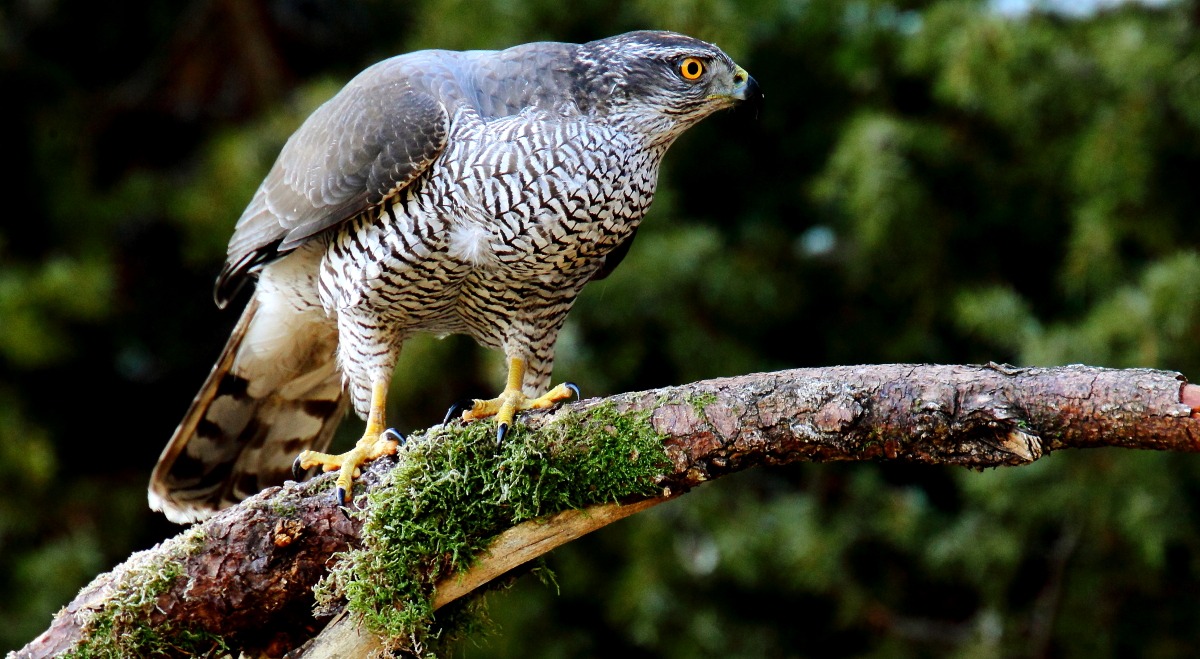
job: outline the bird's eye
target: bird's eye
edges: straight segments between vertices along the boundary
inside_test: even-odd
[[[694,81],[700,78],[704,72],[705,68],[704,62],[697,58],[693,57],[687,57],[680,62],[679,69],[681,76],[688,81]]]

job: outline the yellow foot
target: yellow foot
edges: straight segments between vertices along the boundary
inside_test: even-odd
[[[527,397],[520,389],[508,388],[496,398],[488,400],[475,400],[471,408],[463,411],[461,417],[462,421],[467,422],[494,416],[497,423],[497,443],[502,442],[515,417],[518,412],[536,409],[544,409],[552,407],[560,402],[581,397],[578,387],[571,383],[564,383],[557,386],[541,396],[534,398]]]
[[[341,471],[336,483],[336,491],[335,495],[338,505],[346,506],[351,497],[354,478],[360,476],[360,466],[385,455],[394,455],[406,439],[394,429],[389,429],[380,434],[369,433],[363,436],[350,451],[338,455],[306,450],[299,455],[293,464],[293,476],[298,480],[302,477],[304,470],[321,465],[323,471],[327,472],[337,470]]]

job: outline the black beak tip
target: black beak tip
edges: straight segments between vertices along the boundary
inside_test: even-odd
[[[751,76],[747,76],[743,94],[743,101],[742,105],[748,110],[753,112],[756,119],[761,114],[765,104],[765,96],[756,80]]]

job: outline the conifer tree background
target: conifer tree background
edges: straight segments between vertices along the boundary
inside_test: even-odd
[[[488,48],[539,39],[580,41],[638,28],[677,29],[718,43],[759,80],[768,98],[761,118],[725,113],[691,131],[667,155],[660,194],[629,258],[613,276],[584,292],[561,339],[556,379],[573,380],[595,395],[794,366],[897,362],[1060,364],[1166,367],[1200,378],[1200,103],[1200,4],[1120,5],[1094,13],[1003,15],[980,2],[795,2],[758,0],[409,2],[308,0],[91,3],[13,2],[0,12],[0,65],[7,95],[7,210],[0,224],[0,473],[8,487],[0,515],[0,650],[27,643],[91,576],[178,530],[146,509],[144,487],[155,459],[210,367],[237,315],[217,312],[208,295],[233,223],[284,141],[306,114],[369,62],[419,47]],[[553,553],[558,590],[527,579],[491,600],[500,633],[465,656],[941,656],[1188,657],[1200,646],[1200,457],[1098,450],[1052,456],[1030,467],[978,473],[946,468],[860,464],[761,469],[723,480]],[[499,359],[460,337],[406,344],[391,411],[404,430],[437,422],[451,400],[492,391],[502,374]]]

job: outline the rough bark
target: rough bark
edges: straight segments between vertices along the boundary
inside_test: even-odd
[[[1043,369],[1023,369],[997,365],[963,366],[884,365],[795,370],[706,381],[684,386],[573,403],[581,411],[607,401],[622,410],[650,410],[672,463],[662,482],[667,493],[676,496],[707,480],[756,465],[839,460],[897,460],[981,467],[1027,464],[1059,448],[1117,447],[1192,452],[1200,450],[1200,390],[1177,373],[1139,369],[1117,370],[1077,366]],[[22,659],[57,656],[76,645],[99,606],[143,577],[147,565],[174,564],[177,571],[148,614],[148,624],[173,623],[226,637],[239,647],[259,648],[276,657],[317,634],[326,622],[312,618],[312,590],[334,553],[356,545],[361,524],[328,504],[329,478],[269,490],[100,576],[56,616],[49,630],[12,656]],[[532,550],[518,555],[524,561],[561,544],[538,533],[567,541],[623,515],[563,516],[576,526],[567,532],[542,522],[539,532],[515,542]],[[456,587],[460,595],[507,569],[515,554],[505,548],[495,548]],[[359,488],[374,488],[388,462],[382,459],[365,472]],[[530,415],[526,423],[535,430],[546,422],[548,415]],[[323,656],[313,646],[300,651],[306,657]]]

